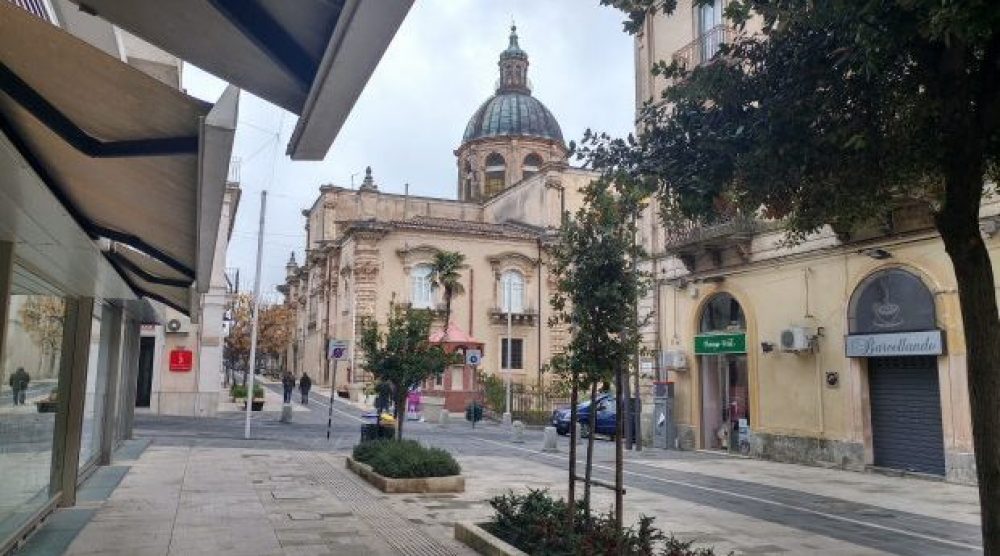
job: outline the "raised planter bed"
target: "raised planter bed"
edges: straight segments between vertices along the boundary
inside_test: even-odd
[[[441,477],[413,478],[395,478],[385,477],[373,471],[370,466],[348,457],[346,461],[347,468],[383,492],[388,493],[453,493],[465,491],[465,478],[460,475]]]
[[[528,556],[526,553],[494,536],[487,531],[479,524],[468,522],[456,522],[454,526],[454,538],[469,547],[477,553],[486,556]]]

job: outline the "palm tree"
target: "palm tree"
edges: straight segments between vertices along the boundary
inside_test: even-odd
[[[460,281],[461,275],[459,271],[467,267],[464,262],[465,257],[462,253],[450,251],[439,251],[435,255],[431,268],[431,285],[432,289],[443,288],[445,307],[445,315],[444,334],[446,338],[451,315],[451,305],[453,297],[463,293],[464,289]]]

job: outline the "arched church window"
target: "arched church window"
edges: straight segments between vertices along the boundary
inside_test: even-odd
[[[500,308],[505,312],[520,313],[524,312],[524,277],[518,270],[506,270],[501,276],[502,304]]]
[[[542,158],[536,153],[531,153],[525,157],[522,168],[523,179],[526,179],[533,175],[538,173],[543,163]]]
[[[489,197],[502,191],[505,185],[506,171],[506,162],[502,155],[495,153],[491,153],[486,160],[485,185],[485,196]]]
[[[421,309],[428,309],[433,307],[431,280],[432,268],[428,265],[422,264],[416,266],[412,269],[410,274],[411,282],[411,307]]]

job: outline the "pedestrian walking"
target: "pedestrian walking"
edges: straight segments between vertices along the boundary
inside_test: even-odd
[[[26,391],[30,382],[30,376],[22,367],[18,367],[16,371],[9,377],[9,384],[12,390],[13,401],[14,405],[21,405],[25,404]]]
[[[295,387],[295,379],[291,374],[286,372],[282,379],[283,393],[283,403],[291,403],[293,391]]]
[[[303,373],[303,375],[299,382],[299,388],[301,396],[301,404],[305,405],[308,404],[308,398],[312,383],[310,378],[307,373]]]

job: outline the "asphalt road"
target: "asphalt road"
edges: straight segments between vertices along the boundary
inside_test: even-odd
[[[816,534],[895,554],[917,556],[981,553],[980,528],[968,524],[747,481],[655,467],[627,459],[625,466],[625,488],[636,488],[673,498],[721,509]],[[333,406],[330,441],[326,439],[327,421],[330,411],[329,396],[313,390],[307,412],[295,412],[293,425],[279,423],[277,413],[252,416],[254,445],[322,450],[348,451],[358,440],[361,411],[339,400]],[[447,449],[456,454],[525,459],[562,469],[568,467],[565,453],[550,454],[541,452],[542,431],[526,430],[524,444],[513,444],[508,433],[495,424],[479,424],[474,431],[465,421],[454,421],[446,428],[426,423],[406,422],[405,436]],[[213,420],[139,416],[136,423],[140,433],[155,436],[158,443],[171,442],[245,445],[242,435],[244,414],[229,414]],[[599,479],[613,482],[612,443],[599,441],[594,474]],[[648,450],[642,453],[642,458],[689,459],[725,457],[706,453]],[[265,385],[280,393],[281,385]]]

